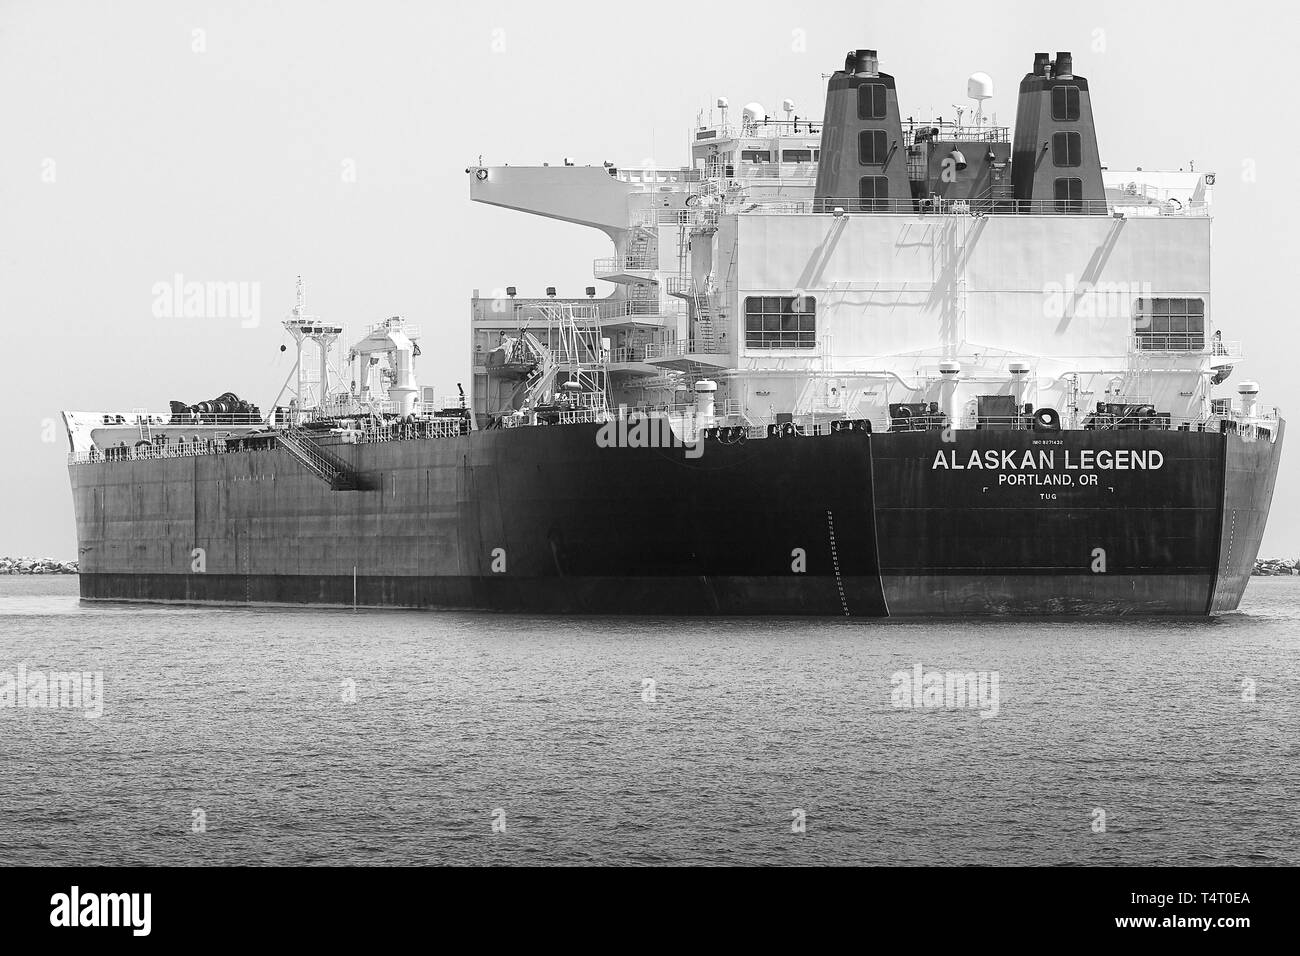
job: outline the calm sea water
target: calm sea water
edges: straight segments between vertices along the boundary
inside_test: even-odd
[[[1241,612],[1206,621],[898,623],[845,621],[557,619],[484,614],[167,608],[79,603],[75,578],[0,577],[0,673],[28,669],[103,671],[103,717],[56,709],[0,708],[0,864],[876,863],[891,864],[1300,864],[1295,798],[1300,791],[1300,578],[1253,580]],[[925,670],[997,672],[1001,708],[989,719],[970,709],[892,707],[890,675],[919,665]]]

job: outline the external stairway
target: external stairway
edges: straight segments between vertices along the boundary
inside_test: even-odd
[[[336,491],[346,491],[365,490],[365,485],[359,474],[343,461],[321,448],[309,434],[293,425],[280,430],[278,437],[281,446],[310,471]]]

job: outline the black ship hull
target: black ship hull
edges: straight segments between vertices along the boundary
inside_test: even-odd
[[[365,479],[366,491],[334,491],[281,448],[179,458],[72,464],[84,599],[199,603],[479,609],[567,614],[915,616],[1028,615],[1203,615],[1236,609],[1256,557],[1272,495],[1282,439],[1189,431],[972,431],[945,443],[941,431],[869,435],[857,432],[726,442],[711,438],[696,447],[602,447],[596,424],[481,431],[463,437],[335,446],[332,450]]]

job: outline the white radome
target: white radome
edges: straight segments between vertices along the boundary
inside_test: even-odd
[[[992,77],[984,72],[974,72],[967,80],[967,97],[980,101],[991,98],[994,94],[993,81]]]

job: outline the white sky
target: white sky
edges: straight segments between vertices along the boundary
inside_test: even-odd
[[[245,2],[0,0],[0,305],[5,359],[0,388],[0,553],[76,557],[64,437],[44,442],[61,408],[166,408],[168,400],[200,401],[230,389],[267,407],[291,367],[278,321],[292,303],[294,275],[307,277],[312,311],[349,329],[403,313],[424,328],[421,380],[447,395],[468,378],[468,297],[511,283],[530,296],[551,285],[572,296],[590,283],[590,261],[610,251],[599,232],[470,203],[464,168],[481,153],[486,162],[685,163],[686,132],[698,110],[725,94],[735,106],[757,99],[775,113],[783,97],[794,97],[800,114],[822,115],[822,74],[837,69],[849,47],[877,47],[884,70],[897,76],[904,115],[953,114],[973,70],[994,76],[999,122],[1013,121],[1016,85],[1038,51],[1072,50],[1077,72],[1090,80],[1103,162],[1113,168],[1196,168],[1217,171],[1213,289],[1215,313],[1227,340],[1244,340],[1248,358],[1237,374],[1261,382],[1261,402],[1300,409],[1300,377],[1291,370],[1300,334],[1290,283],[1300,266],[1293,173],[1300,151],[1293,80],[1298,14],[1281,2],[935,3],[894,8],[852,2],[711,4],[665,0],[654,3]],[[151,314],[152,286],[180,272],[189,280],[260,282],[262,323],[247,330],[235,319],[157,319]],[[1286,455],[1262,556],[1297,556],[1300,522],[1291,491],[1297,472]],[[203,30],[206,52],[194,52],[195,30]],[[356,182],[342,181],[346,161],[354,163]]]

